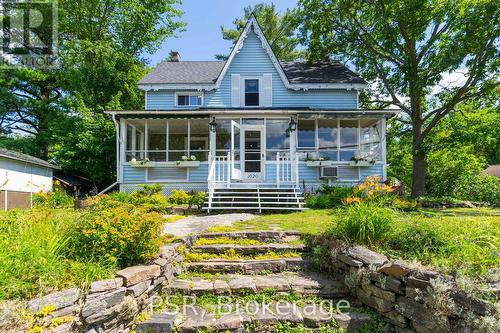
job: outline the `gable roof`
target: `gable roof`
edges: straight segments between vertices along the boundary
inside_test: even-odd
[[[147,75],[139,81],[139,84],[214,84],[226,61],[181,61],[177,62],[163,61]]]
[[[251,15],[230,54],[227,61],[184,61],[174,62],[164,61],[155,67],[152,71],[139,81],[139,86],[146,90],[166,88],[180,88],[213,89],[219,87],[236,54],[240,51],[249,33],[253,31],[261,41],[264,48],[286,87],[293,90],[314,88],[318,89],[331,88],[364,88],[367,82],[339,62],[331,61],[318,62],[311,64],[304,61],[297,61],[281,62],[277,59],[261,29],[254,15]]]
[[[281,62],[281,66],[282,66],[290,83],[296,83],[300,84],[304,83],[311,84],[332,83],[351,84],[353,83],[366,84],[366,81],[350,70],[345,66],[339,62],[335,61],[320,61],[311,64],[305,61],[289,61],[287,62]]]
[[[29,155],[0,148],[0,157],[3,157],[9,159],[16,160],[33,164],[53,169],[59,170],[61,168],[58,166],[50,163],[44,160]]]

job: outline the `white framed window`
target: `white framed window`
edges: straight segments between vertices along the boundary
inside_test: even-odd
[[[175,95],[175,106],[202,106],[203,104],[203,92],[176,92]]]
[[[261,89],[262,91],[261,77],[242,77],[241,84],[242,85],[241,92],[241,101],[243,102],[243,106],[248,107],[257,107],[261,106],[261,95],[262,97]]]

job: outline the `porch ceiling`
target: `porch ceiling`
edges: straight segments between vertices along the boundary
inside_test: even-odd
[[[400,110],[393,109],[379,110],[345,109],[326,109],[304,108],[260,108],[256,109],[242,108],[211,108],[181,109],[180,108],[165,110],[128,110],[124,111],[114,110],[105,112],[117,117],[136,118],[178,118],[182,116],[192,118],[206,118],[213,115],[233,115],[237,116],[276,115],[298,115],[308,117],[330,117],[343,116],[366,117],[375,116],[391,118],[400,113]]]

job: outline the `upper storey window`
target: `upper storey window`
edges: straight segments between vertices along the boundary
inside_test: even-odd
[[[259,106],[259,80],[257,79],[245,79],[245,85],[244,83],[245,93],[245,106]]]
[[[183,93],[176,93],[176,106],[202,106],[203,104],[203,97],[202,93],[194,92],[185,92],[187,93],[181,92]]]

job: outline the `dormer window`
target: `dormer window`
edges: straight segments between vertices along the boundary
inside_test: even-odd
[[[203,94],[198,92],[179,92],[177,93],[176,94],[176,106],[202,106],[203,104]]]
[[[244,83],[245,93],[245,106],[259,106],[259,79],[245,79],[245,85]]]

